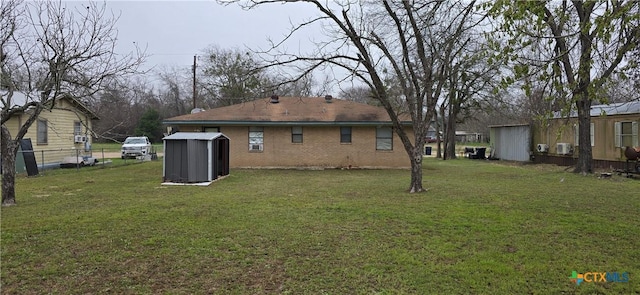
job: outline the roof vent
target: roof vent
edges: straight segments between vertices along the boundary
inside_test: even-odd
[[[195,108],[191,110],[190,113],[193,114],[198,113],[204,111],[203,109],[199,108]]]
[[[325,100],[327,103],[331,103],[332,97],[331,95],[327,95],[325,96]]]
[[[270,102],[276,104],[274,103],[279,103],[279,96],[277,95],[272,95],[271,98]]]

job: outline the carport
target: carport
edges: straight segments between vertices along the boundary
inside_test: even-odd
[[[163,181],[174,183],[197,183],[210,182],[218,178],[229,174],[229,138],[222,133],[214,132],[179,132],[163,138],[164,146],[163,169]]]

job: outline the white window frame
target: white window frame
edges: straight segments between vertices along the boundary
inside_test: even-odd
[[[82,123],[79,121],[74,121],[74,135],[82,135]]]
[[[636,121],[620,121],[614,123],[614,146],[617,147],[621,148],[622,146],[622,137],[625,136],[631,136],[632,138],[632,146],[638,146],[638,122]],[[622,124],[625,123],[631,123],[632,125],[632,129],[631,134],[622,134]]]
[[[249,151],[256,152],[258,152],[263,151],[264,145],[264,127],[258,126],[253,126],[248,128],[248,145]],[[254,149],[257,145],[258,149]]]
[[[590,140],[592,148],[594,145],[595,147],[595,126],[594,122],[591,122],[590,125]],[[579,146],[579,126],[578,124],[574,124],[575,144],[575,146]]]
[[[382,126],[384,127],[377,127],[376,130],[376,150],[381,151],[392,151],[393,149],[393,131],[392,127],[386,126]],[[380,134],[384,131],[385,134]],[[386,131],[388,130],[389,132]]]
[[[43,119],[38,119],[37,122],[37,144],[48,144],[48,121]]]

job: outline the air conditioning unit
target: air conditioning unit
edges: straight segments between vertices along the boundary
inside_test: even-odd
[[[263,151],[263,144],[250,144],[249,149],[251,151]]]
[[[570,143],[558,143],[557,146],[557,154],[562,155],[568,155],[572,154],[573,150],[572,144]]]
[[[83,135],[75,135],[74,138],[74,143],[82,143],[87,142],[87,137]]]
[[[547,153],[549,149],[549,146],[546,144],[537,144],[537,151],[540,153]]]

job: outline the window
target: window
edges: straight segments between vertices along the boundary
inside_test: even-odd
[[[220,128],[218,127],[203,127],[203,132],[220,132]]]
[[[392,134],[393,136],[392,128],[390,127],[378,127],[376,130],[376,149],[379,150],[392,150],[393,148],[393,139]]]
[[[264,134],[263,127],[249,127],[249,151],[262,151],[263,149],[263,140]]]
[[[590,138],[591,146],[595,146],[595,126],[593,122],[591,123],[590,124]],[[577,146],[579,146],[579,126],[578,124],[574,124],[575,144]]]
[[[351,127],[340,127],[340,142],[343,143],[351,143],[351,134],[352,132]]]
[[[46,120],[38,120],[37,125],[37,144],[47,144],[48,142],[48,124]]]
[[[82,133],[82,127],[81,122],[77,121],[76,121],[74,123],[74,135],[81,135]]]
[[[293,143],[302,143],[303,141],[303,131],[301,126],[296,126],[291,128],[292,142]]]
[[[614,135],[615,147],[620,147],[631,146],[633,147],[638,146],[638,122],[615,122],[614,126],[615,130]]]

